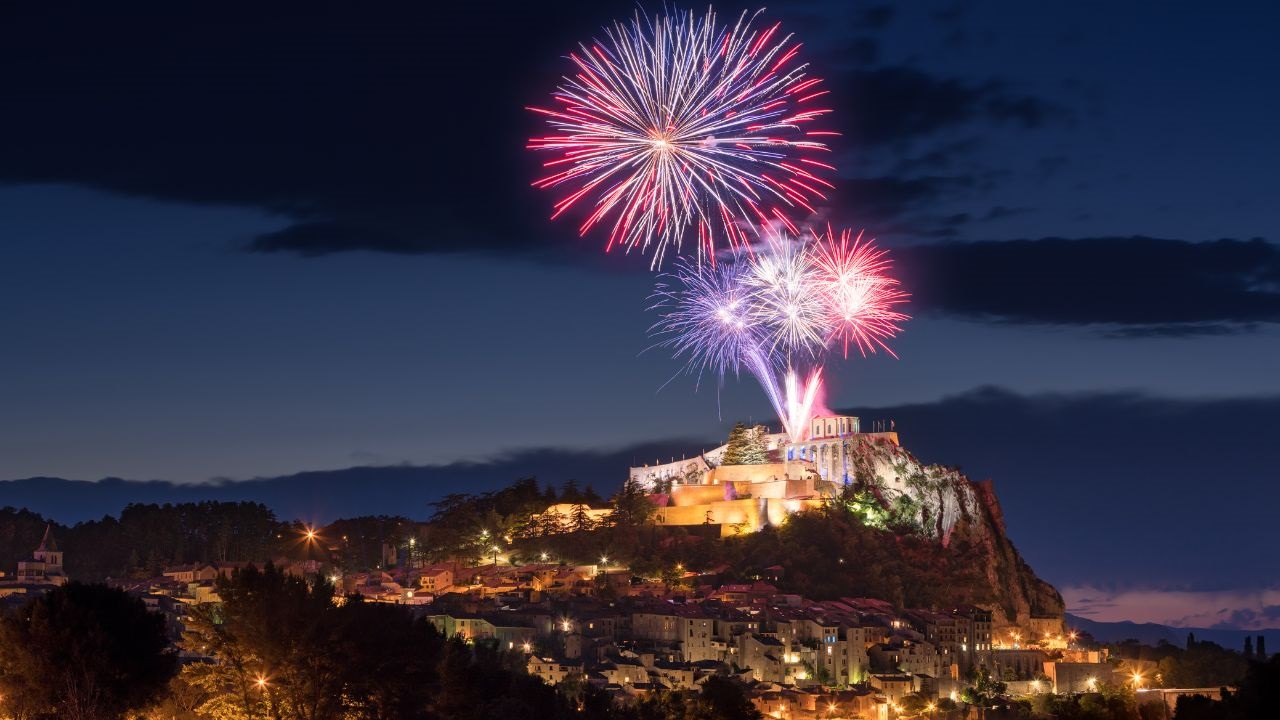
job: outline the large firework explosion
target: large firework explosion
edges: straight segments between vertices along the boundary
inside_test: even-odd
[[[847,356],[851,344],[864,354],[890,349],[885,342],[899,332],[906,315],[894,309],[909,297],[887,273],[891,265],[884,251],[847,231],[837,234],[830,229],[798,241],[783,233],[771,234],[767,247],[737,256],[713,266],[682,260],[673,272],[660,277],[653,307],[662,314],[651,333],[695,374],[708,372],[720,378],[746,370],[758,379],[793,442],[803,440],[821,385],[825,357],[838,348]]]
[[[567,194],[555,204],[554,218],[581,204],[589,206],[579,231],[584,235],[598,224],[611,224],[607,246],[652,252],[651,266],[659,266],[669,248],[677,252],[696,239],[696,255],[707,260],[719,249],[746,246],[750,225],[780,222],[794,230],[793,217],[813,213],[812,201],[825,199],[824,189],[834,187],[821,176],[835,167],[813,156],[827,152],[823,138],[834,133],[810,128],[812,122],[830,111],[813,103],[827,93],[797,58],[800,45],[778,31],[779,26],[756,27],[757,14],[743,13],[732,27],[718,25],[713,10],[700,17],[690,12],[634,20],[605,29],[605,36],[569,55],[577,70],[556,89],[552,108],[529,108],[544,115],[553,134],[531,139],[528,147],[558,154],[544,164],[550,173],[533,184],[540,188],[567,187]]]
[[[609,227],[607,247],[651,253],[651,267],[660,267],[668,251],[677,255],[674,271],[659,278],[655,307],[663,314],[651,331],[693,373],[722,377],[745,370],[758,379],[792,441],[803,440],[821,390],[824,361],[838,348],[847,358],[851,346],[864,355],[887,347],[907,316],[894,309],[908,298],[891,276],[886,252],[850,232],[800,235],[797,226],[833,186],[822,176],[836,169],[819,158],[828,151],[823,139],[836,134],[812,126],[830,111],[814,104],[827,93],[798,58],[799,44],[773,26],[757,27],[758,14],[742,14],[733,26],[720,26],[712,9],[703,16],[681,11],[612,25],[602,37],[569,56],[576,69],[554,92],[552,108],[529,108],[543,115],[553,134],[530,139],[530,149],[555,153],[535,187],[567,191],[555,204],[553,218],[580,208],[582,236],[598,225]]]

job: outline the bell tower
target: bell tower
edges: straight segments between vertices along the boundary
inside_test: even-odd
[[[52,532],[52,527],[50,523],[46,528],[42,541],[33,556],[35,561],[44,563],[49,573],[53,574],[61,573],[63,562],[63,553],[59,548]]]

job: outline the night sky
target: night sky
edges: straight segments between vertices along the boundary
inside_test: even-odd
[[[630,3],[410,4],[169,3],[9,3],[0,16],[0,478],[244,479],[347,467],[487,461],[518,476],[525,457],[547,478],[607,455],[618,467],[584,479],[611,488],[633,459],[712,446],[735,420],[775,421],[755,382],[672,377],[680,367],[646,339],[653,277],[645,257],[603,254],[603,238],[548,219],[552,196],[529,188],[541,161],[523,148],[540,124],[524,106],[545,103],[576,44],[637,9]],[[829,406],[896,420],[906,448],[996,483],[1013,540],[1040,574],[1063,589],[1071,609],[1097,618],[1280,627],[1280,560],[1273,551],[1280,461],[1280,231],[1276,6],[1257,2],[1115,7],[1113,3],[913,3],[905,7],[818,1],[780,3],[764,13],[804,40],[804,55],[827,81],[836,107],[838,191],[819,219],[862,228],[892,250],[914,302],[897,354],[828,365]],[[716,5],[725,20],[742,6]]]

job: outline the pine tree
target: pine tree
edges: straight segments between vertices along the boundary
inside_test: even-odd
[[[1245,658],[1250,659],[1254,657],[1253,639],[1252,636],[1245,636],[1244,643],[1243,654]]]
[[[586,505],[582,504],[578,504],[574,508],[571,519],[571,530],[574,532],[583,532],[592,530],[595,524],[586,511]]]
[[[1196,642],[1195,638],[1194,633],[1189,632],[1187,637],[1186,644],[1186,649],[1191,650],[1195,646]]]
[[[749,430],[743,423],[739,422],[734,425],[729,435],[726,450],[721,461],[722,465],[737,465],[746,464],[744,460],[749,439]]]
[[[756,425],[748,430],[746,434],[746,442],[743,449],[742,464],[765,464],[769,461],[765,440],[767,429],[762,425]]]
[[[1256,654],[1258,659],[1265,662],[1267,659],[1267,654],[1265,648],[1265,636],[1258,634],[1257,639]]]

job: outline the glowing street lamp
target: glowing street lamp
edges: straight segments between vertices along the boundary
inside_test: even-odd
[[[1136,671],[1132,673],[1131,678],[1133,683],[1133,687],[1136,689],[1140,689],[1143,681],[1143,675],[1139,672]]]

